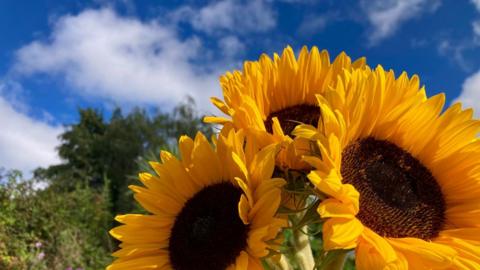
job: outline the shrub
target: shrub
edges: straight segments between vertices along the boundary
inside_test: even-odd
[[[39,189],[39,183],[22,179],[21,175],[17,172],[9,172],[3,179],[0,186],[0,269],[39,269],[66,269],[70,267],[74,269],[103,269],[110,261],[111,245],[108,230],[111,225],[111,217],[108,204],[109,200],[107,192],[97,192],[88,187],[78,185],[70,192],[57,192],[52,189]]]

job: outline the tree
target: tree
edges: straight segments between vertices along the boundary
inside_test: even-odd
[[[212,129],[204,124],[195,111],[195,105],[192,99],[188,98],[186,102],[176,106],[171,114],[159,111],[149,114],[144,110],[135,108],[128,115],[124,116],[120,108],[114,110],[109,121],[105,121],[99,111],[92,109],[79,109],[80,119],[78,123],[70,125],[64,133],[60,135],[61,145],[57,148],[63,163],[51,166],[45,169],[37,169],[34,177],[50,182],[50,188],[61,190],[70,190],[76,187],[79,183],[100,190],[105,184],[104,179],[110,179],[112,213],[119,213],[131,211],[133,205],[128,185],[134,182],[139,168],[138,159],[150,152],[158,153],[161,148],[173,148],[180,135],[194,136],[198,130],[203,131],[209,137],[212,133]]]

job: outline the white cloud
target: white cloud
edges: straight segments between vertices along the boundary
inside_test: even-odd
[[[25,91],[21,84],[15,80],[11,80],[7,78],[2,78],[4,79],[0,79],[0,97],[7,101],[15,110],[24,113],[26,113],[29,109],[24,99]]]
[[[222,31],[226,31],[238,33],[263,32],[272,29],[276,24],[276,16],[270,5],[265,0],[255,0],[242,2],[237,0],[223,0],[221,1],[213,1],[209,4],[199,9],[189,6],[184,6],[171,14],[173,20],[180,21],[187,21],[196,29],[211,34],[217,34]]]
[[[429,45],[430,41],[424,38],[413,38],[410,40],[410,44],[412,48],[424,48]],[[440,45],[439,48],[440,50]]]
[[[228,36],[221,38],[218,42],[219,46],[225,57],[232,58],[240,54],[244,51],[245,51],[245,45],[235,36]]]
[[[15,109],[7,100],[0,96],[0,125],[2,129],[0,133],[0,167],[7,169],[18,169],[24,172],[25,175],[31,175],[32,170],[40,166],[44,167],[55,164],[59,164],[60,160],[54,148],[60,143],[57,137],[63,130],[60,126],[52,126],[44,122],[32,119],[25,114]]]
[[[299,27],[298,32],[303,35],[314,35],[320,32],[325,29],[328,24],[333,22],[334,21],[338,21],[340,17],[336,12],[328,12],[330,13],[320,14],[310,14],[304,17],[302,22]]]
[[[58,75],[82,95],[90,97],[98,97],[121,103],[142,103],[167,106],[178,103],[188,94],[193,96],[202,109],[210,108],[208,97],[219,94],[218,75],[224,68],[220,62],[215,68],[207,70],[204,59],[204,49],[199,39],[195,38],[181,39],[173,28],[162,25],[155,21],[144,22],[133,18],[121,17],[111,10],[106,8],[99,10],[86,10],[77,15],[68,15],[60,18],[55,24],[49,39],[45,41],[35,41],[25,46],[17,51],[17,61],[14,67],[14,71],[24,76],[41,73]]]
[[[473,20],[471,24],[472,28],[472,36],[460,38],[451,38],[441,40],[438,46],[438,52],[442,55],[447,56],[454,60],[462,69],[469,72],[473,71],[476,67],[475,58],[470,56],[480,45],[480,20]],[[472,0],[472,3],[476,5],[476,6],[480,13],[480,0]]]
[[[469,56],[480,44],[480,36],[475,36],[461,39],[447,38],[443,38],[438,41],[437,48],[438,53],[443,56],[447,57],[455,63],[462,69],[465,71],[470,72],[474,71],[476,69],[475,58]]]
[[[480,118],[480,70],[479,70],[465,80],[462,86],[462,91],[459,97],[457,97],[453,102],[461,102],[465,108],[470,108],[468,107],[474,108],[476,118]]]
[[[474,34],[474,39],[480,39],[480,20],[479,20],[472,22],[472,26]]]
[[[292,4],[310,4],[316,2],[313,0],[275,0],[278,2],[282,2]]]
[[[479,12],[480,12],[480,0],[471,0],[471,1],[476,7]]]
[[[380,41],[392,35],[405,22],[420,15],[421,14],[426,11],[434,12],[439,7],[441,2],[438,0],[375,0],[371,1],[367,0],[362,0],[361,5],[371,26],[371,30],[368,38],[371,45],[375,45]]]

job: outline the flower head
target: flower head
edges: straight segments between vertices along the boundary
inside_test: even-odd
[[[419,77],[408,78],[405,73],[396,79],[392,71],[388,72],[379,67],[374,70],[356,70],[346,73],[341,82],[324,96],[317,96],[322,116],[322,123],[317,127],[303,125],[296,128],[294,134],[315,141],[318,147],[318,154],[304,158],[316,169],[308,175],[315,188],[331,197],[321,202],[318,211],[321,217],[327,219],[323,226],[324,245],[327,250],[356,248],[357,269],[480,269],[480,215],[478,200],[480,196],[480,142],[476,137],[480,129],[480,121],[472,119],[472,110],[462,110],[460,104],[456,104],[441,113],[446,98],[441,94],[427,99],[424,89],[419,87]]]
[[[261,269],[259,258],[268,255],[269,241],[274,239],[285,221],[274,217],[280,202],[280,188],[284,183],[284,179],[272,179],[276,147],[272,146],[259,150],[253,145],[254,141],[248,140],[244,150],[245,137],[242,131],[236,132],[226,126],[215,141],[214,148],[200,132],[193,140],[185,136],[180,138],[179,147],[181,154],[181,160],[166,152],[161,153],[162,163],[150,163],[157,175],[144,173],[139,176],[145,187],[132,186],[136,199],[151,215],[131,215],[116,216],[118,221],[125,224],[112,230],[111,234],[122,242],[121,249],[113,255],[119,258],[108,267],[109,270],[139,268],[182,269]]]
[[[243,71],[227,72],[220,80],[223,91],[224,101],[212,97],[213,104],[230,117],[206,117],[205,121],[219,124],[232,123],[236,129],[243,129],[254,135],[261,145],[267,145],[273,143],[281,143],[284,149],[277,158],[277,165],[285,168],[304,169],[306,164],[301,161],[301,155],[308,151],[308,146],[301,141],[294,141],[292,132],[299,123],[310,124],[316,126],[321,116],[316,99],[316,95],[324,95],[331,88],[336,86],[338,78],[345,70],[360,69],[365,69],[365,58],[360,58],[354,62],[343,52],[332,63],[327,51],[319,51],[317,47],[312,47],[310,51],[304,46],[297,59],[291,47],[287,47],[281,56],[274,54],[273,59],[266,55],[262,55],[258,61],[244,63]]]
[[[37,254],[37,258],[38,260],[42,260],[45,256],[45,253],[43,252],[39,252],[41,253]]]

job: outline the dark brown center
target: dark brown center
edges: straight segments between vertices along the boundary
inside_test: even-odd
[[[342,156],[341,173],[344,183],[352,184],[360,194],[360,210],[357,216],[363,224],[382,236],[395,238],[410,237],[420,238],[426,240],[436,237],[442,228],[445,221],[445,202],[440,187],[430,171],[408,152],[385,140],[378,140],[371,137],[351,142],[343,151]]]
[[[179,214],[176,218],[174,225],[172,229],[168,247],[170,259],[173,269],[178,270],[190,270],[194,269],[205,270],[224,270],[230,265],[234,263],[240,252],[246,248],[248,235],[249,227],[243,223],[238,214],[238,203],[242,193],[241,189],[228,182],[224,182],[206,187],[188,200]]]
[[[273,123],[272,118],[277,117],[279,121],[283,131],[285,135],[290,135],[296,126],[301,123],[317,126],[320,115],[320,109],[318,106],[305,104],[301,104],[293,106],[271,113],[264,122],[266,129],[269,133],[272,133],[272,127]]]

